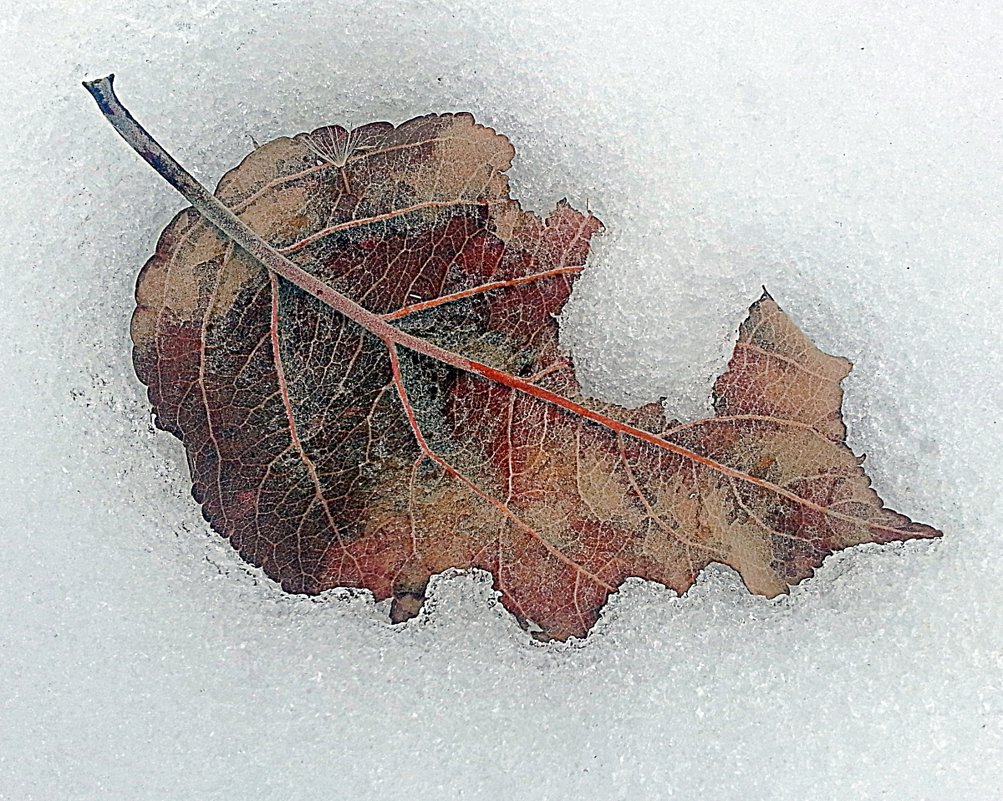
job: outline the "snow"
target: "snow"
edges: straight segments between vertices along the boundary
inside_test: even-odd
[[[7,76],[0,155],[3,292],[0,495],[0,799],[436,797],[530,799],[983,799],[1003,797],[1003,584],[999,581],[1003,522],[1003,335],[998,324],[1003,293],[1003,69],[999,57],[1003,15],[997,3],[752,2],[414,3],[70,1],[8,9],[0,31]],[[593,392],[634,404],[662,397],[673,417],[701,415],[746,308],[764,285],[822,348],[854,360],[845,403],[851,440],[888,505],[947,532],[942,543],[860,548],[830,559],[815,578],[777,602],[749,596],[729,569],[711,569],[684,599],[645,581],[629,581],[585,643],[535,644],[496,603],[486,575],[447,575],[437,580],[426,615],[395,628],[363,593],[334,592],[317,601],[285,597],[206,529],[188,489],[181,444],[152,429],[143,390],[131,372],[127,327],[136,272],[182,201],[114,135],[79,82],[115,71],[122,99],[179,159],[210,185],[257,141],[330,123],[405,118],[432,110],[468,110],[515,142],[514,194],[543,211],[563,196],[596,212],[609,228],[564,315],[565,333]]]

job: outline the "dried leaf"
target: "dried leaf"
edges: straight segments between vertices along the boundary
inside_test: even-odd
[[[729,366],[714,387],[715,417],[685,424],[667,424],[657,404],[629,410],[583,398],[571,364],[559,347],[557,321],[601,223],[563,202],[543,221],[509,197],[506,173],[515,152],[507,139],[464,114],[424,116],[397,126],[377,122],[351,131],[335,126],[262,145],[222,179],[215,196],[289,263],[259,245],[256,257],[192,208],[170,223],[139,278],[132,329],[136,372],[148,387],[159,425],[185,442],[195,496],[212,526],[289,592],[318,593],[333,587],[367,587],[378,599],[391,598],[394,621],[417,613],[431,575],[453,567],[490,570],[504,606],[555,639],[586,634],[610,594],[629,576],[640,576],[684,592],[711,561],[731,565],[753,592],[773,597],[806,577],[832,552],[858,544],[939,536],[939,532],[885,508],[844,439],[840,386],[850,362],[821,353],[766,294],[750,308]]]

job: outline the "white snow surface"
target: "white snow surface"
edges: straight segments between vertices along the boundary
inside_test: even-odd
[[[7,3],[0,26],[5,82],[0,130],[2,290],[0,381],[0,799],[484,798],[489,799],[1003,799],[1003,501],[1003,334],[1001,330],[1003,223],[1003,12],[999,3],[834,0],[545,3],[234,0],[71,0],[51,5]],[[663,397],[672,417],[703,415],[746,310],[764,286],[821,347],[855,362],[845,388],[850,440],[889,506],[947,532],[942,542],[859,548],[829,559],[816,577],[774,602],[749,595],[731,570],[713,567],[684,598],[648,582],[629,580],[585,642],[536,644],[497,603],[486,574],[450,574],[437,579],[425,614],[396,628],[366,593],[332,592],[315,600],[285,596],[208,530],[192,500],[181,443],[151,427],[147,399],[131,368],[128,328],[136,272],[183,201],[117,138],[79,82],[112,72],[131,110],[202,180],[211,185],[257,142],[327,124],[406,119],[428,111],[468,110],[516,143],[513,194],[544,213],[562,197],[594,211],[608,227],[563,317],[563,332],[592,393],[632,405]]]

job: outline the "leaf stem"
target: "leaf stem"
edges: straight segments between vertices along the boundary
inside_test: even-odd
[[[186,198],[205,220],[266,268],[312,295],[356,322],[385,341],[394,341],[399,332],[381,318],[320,281],[276,250],[252,230],[203,186],[169,154],[131,114],[117,97],[113,86],[114,74],[82,84],[93,96],[102,113],[123,139],[169,183]]]

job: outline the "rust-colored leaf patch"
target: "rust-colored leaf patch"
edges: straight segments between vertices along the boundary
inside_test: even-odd
[[[492,573],[504,606],[554,639],[587,634],[607,598],[629,576],[640,576],[684,592],[711,561],[733,566],[751,591],[773,597],[811,574],[829,554],[852,545],[940,535],[885,507],[844,439],[840,383],[851,367],[846,360],[821,353],[767,294],[751,306],[729,366],[714,386],[714,417],[684,424],[668,424],[656,404],[632,411],[583,398],[571,363],[559,346],[556,320],[602,224],[562,202],[543,220],[510,199],[506,173],[515,152],[507,139],[464,114],[424,116],[396,126],[379,122],[350,131],[334,126],[264,144],[221,180],[215,197],[260,238],[245,237],[241,227],[203,198],[172,221],[139,277],[133,328],[135,370],[148,389],[159,426],[181,438],[188,454],[195,496],[212,526],[290,592],[315,594],[334,587],[367,587],[378,599],[393,598],[392,619],[404,620],[418,611],[430,576],[449,568],[482,568]],[[109,85],[91,89],[112,121],[122,122]],[[174,168],[148,146],[144,156],[165,173]]]

